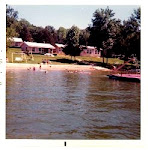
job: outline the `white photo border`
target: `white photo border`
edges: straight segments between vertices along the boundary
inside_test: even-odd
[[[64,142],[67,141],[67,147],[72,148],[78,148],[93,149],[91,148],[98,149],[112,149],[117,148],[121,150],[131,149],[142,150],[148,149],[147,143],[148,125],[148,121],[147,117],[148,111],[148,91],[147,64],[146,59],[147,61],[148,52],[146,44],[147,36],[147,30],[148,26],[147,21],[148,20],[146,15],[148,10],[147,6],[145,2],[140,0],[124,0],[124,2],[119,2],[119,0],[105,0],[101,2],[94,0],[89,1],[89,0],[79,1],[81,0],[74,0],[70,1],[66,0],[24,0],[1,0],[0,3],[0,55],[0,59],[2,56],[2,63],[0,67],[2,73],[0,73],[0,79],[2,83],[0,86],[0,140],[1,146],[6,149],[27,149],[50,149],[51,147],[64,148]],[[71,140],[67,139],[61,140],[33,140],[35,139],[14,140],[6,139],[6,102],[6,61],[5,62],[6,54],[6,4],[13,5],[141,5],[141,23],[142,21],[141,30],[141,74],[142,78],[141,83],[141,139],[139,140]]]

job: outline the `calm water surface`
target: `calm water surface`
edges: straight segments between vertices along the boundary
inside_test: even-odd
[[[6,115],[6,138],[18,139],[16,138],[35,139],[140,139],[140,83],[117,81],[106,78],[106,72],[95,71],[71,73],[64,71],[51,71],[45,74],[43,71],[33,71],[23,70],[19,71],[7,70],[7,79],[6,96],[7,94],[6,107],[7,112]]]

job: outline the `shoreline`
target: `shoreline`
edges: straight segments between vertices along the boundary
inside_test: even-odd
[[[66,65],[59,65],[41,64],[41,69],[46,70],[86,70],[88,71],[93,70],[108,71],[112,71],[109,69],[98,66],[82,65],[72,65],[74,64]],[[10,69],[17,70],[24,69],[22,70],[27,70],[28,68],[33,69],[33,67],[38,70],[40,66],[40,64],[27,64],[23,63],[25,64],[19,63],[6,63],[6,70]]]

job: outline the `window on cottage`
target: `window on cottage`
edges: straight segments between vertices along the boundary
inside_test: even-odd
[[[90,49],[89,52],[90,55],[92,53]]]
[[[95,54],[98,54],[98,52],[99,51],[95,50]]]
[[[53,53],[56,53],[56,49],[53,49]]]
[[[39,52],[41,52],[41,48],[39,48]]]
[[[35,51],[35,48],[32,48],[32,51]]]

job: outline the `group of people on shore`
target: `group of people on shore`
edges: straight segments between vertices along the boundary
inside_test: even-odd
[[[27,70],[31,70],[36,71],[36,68],[34,66],[33,68],[29,67],[28,69],[27,67]],[[42,67],[40,63],[39,67],[40,71]],[[46,69],[44,72],[47,73]]]
[[[91,72],[87,72],[83,70],[72,70],[64,69],[69,73],[89,73]],[[30,67],[26,69],[29,70],[36,71],[36,67],[33,66],[32,68]],[[42,70],[42,67],[40,63],[39,68],[39,70],[44,71],[44,73],[47,73],[47,70]],[[51,66],[50,65],[50,67],[51,67]]]

